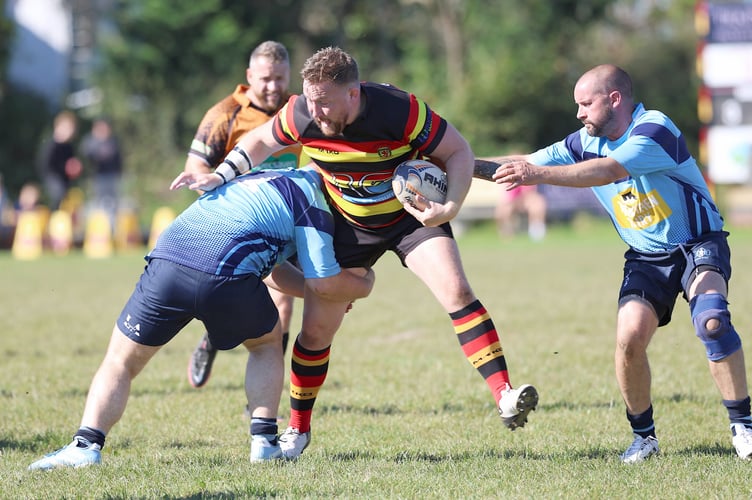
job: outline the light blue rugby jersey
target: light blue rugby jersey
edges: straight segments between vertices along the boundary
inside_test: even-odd
[[[591,188],[610,216],[620,236],[630,247],[642,252],[660,252],[667,251],[704,233],[722,230],[723,221],[697,165],[687,148],[682,134],[671,120],[659,111],[645,109],[640,103],[633,113],[631,126],[619,139],[612,141],[604,137],[590,137],[584,127],[557,143],[533,153],[531,163],[538,165],[567,165],[599,157],[612,157],[625,168],[629,176],[604,186],[596,186]]]
[[[265,278],[274,267],[297,252],[299,264],[306,278],[322,278],[338,274],[341,268],[335,258],[333,243],[334,222],[325,199],[319,188],[320,178],[311,168],[292,170],[273,170],[244,175],[201,196],[174,220],[161,234],[154,249],[145,258],[161,258],[207,273],[226,276],[252,274]]]

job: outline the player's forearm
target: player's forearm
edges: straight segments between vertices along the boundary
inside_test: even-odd
[[[324,299],[336,302],[347,302],[368,296],[372,290],[375,280],[375,273],[371,270],[343,269],[338,275],[327,278],[310,279],[306,281],[306,286],[310,288],[315,294]]]
[[[494,180],[492,176],[500,166],[506,163],[519,160],[524,160],[526,156],[520,155],[514,155],[512,156],[504,156],[485,158],[476,158],[474,164],[474,169],[473,176],[476,178],[493,182]]]
[[[438,165],[443,167],[447,176],[447,190],[445,206],[452,206],[452,217],[456,214],[464,201],[472,183],[474,163],[474,155],[469,144],[464,138],[451,124],[447,124],[447,130],[435,150],[430,155],[432,159],[436,160]]]
[[[301,271],[287,261],[274,268],[272,272],[264,281],[267,285],[283,293],[299,298],[303,298],[304,294],[305,280]]]
[[[238,176],[251,171],[255,165],[259,165],[272,154],[285,146],[275,140],[271,129],[272,119],[243,135],[234,148],[227,155],[221,164],[216,168],[215,173],[227,182]]]
[[[538,180],[537,184],[546,184],[571,187],[590,187],[608,184],[629,175],[618,162],[610,158],[597,158],[570,165],[546,167],[538,167],[536,171]]]
[[[449,220],[455,217],[459,211],[469,191],[472,182],[473,174],[473,164],[474,158],[470,149],[468,148],[458,150],[443,161],[446,166],[447,182],[447,190],[446,199],[443,205],[449,208],[447,215]]]
[[[220,176],[225,184],[236,177],[248,172],[252,169],[254,164],[248,152],[240,145],[236,145],[227,155],[221,164],[217,166],[214,173]]]
[[[200,174],[207,173],[211,172],[211,168],[206,161],[200,158],[189,153],[186,159],[184,170],[186,172],[194,174]]]

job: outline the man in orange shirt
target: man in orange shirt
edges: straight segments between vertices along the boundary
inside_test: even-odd
[[[214,170],[245,133],[270,120],[289,98],[290,65],[288,52],[283,44],[273,41],[265,41],[256,47],[251,54],[246,72],[247,85],[238,85],[233,93],[218,102],[208,110],[200,123],[189,150],[184,170],[191,173],[207,173]],[[192,354],[188,367],[188,378],[193,387],[199,388],[207,382],[217,351],[211,344],[206,332]],[[255,169],[276,169],[295,168],[299,167],[301,147],[297,145],[275,152]],[[294,298],[270,288],[270,292],[279,312],[283,335],[283,347],[286,347]]]

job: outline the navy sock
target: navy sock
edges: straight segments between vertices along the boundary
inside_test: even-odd
[[[752,427],[752,418],[750,415],[751,405],[749,396],[741,400],[722,400],[722,403],[726,408],[728,412],[729,420],[731,424],[742,424],[748,427]]]
[[[646,411],[636,415],[632,415],[627,412],[627,417],[634,433],[644,438],[651,436],[656,438],[653,416],[653,409],[652,404]]]
[[[277,419],[273,418],[253,417],[251,421],[250,431],[251,435],[264,434],[277,435],[278,431]]]
[[[89,442],[97,444],[103,449],[105,442],[105,434],[97,429],[92,428],[83,426],[76,432],[75,436],[79,436],[84,438],[88,440]]]

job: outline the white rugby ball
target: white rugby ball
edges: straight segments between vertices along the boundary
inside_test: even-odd
[[[397,166],[393,174],[392,187],[396,197],[400,202],[408,204],[422,211],[426,207],[416,199],[418,195],[433,202],[444,203],[446,199],[447,189],[447,180],[446,173],[436,165],[428,161],[415,159],[404,162]]]

